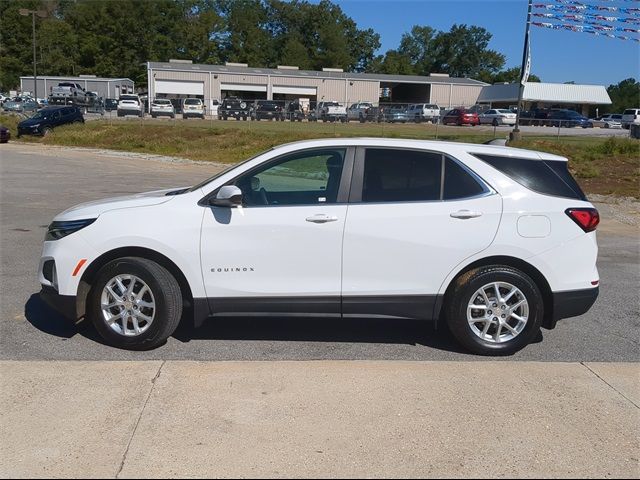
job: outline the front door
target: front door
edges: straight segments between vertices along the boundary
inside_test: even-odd
[[[245,173],[228,183],[238,186],[243,191],[243,206],[239,208],[209,207],[203,219],[201,243],[201,256],[203,276],[211,310],[216,314],[277,313],[340,314],[342,239],[347,209],[346,200],[353,155],[352,149],[343,148],[303,150],[278,158]]]
[[[343,257],[343,311],[345,315],[377,314],[413,318],[431,318],[437,295],[445,278],[459,263],[489,246],[495,236],[500,220],[502,205],[501,197],[494,193],[479,179],[458,162],[438,152],[385,148],[358,149],[354,170],[352,197],[345,229]]]

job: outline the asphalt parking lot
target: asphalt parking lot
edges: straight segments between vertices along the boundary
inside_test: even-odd
[[[144,156],[14,143],[0,147],[1,196],[2,298],[0,314],[0,359],[13,360],[288,360],[484,360],[461,352],[445,329],[435,331],[431,325],[420,322],[391,320],[263,319],[224,319],[211,321],[196,332],[182,327],[163,347],[150,352],[134,353],[113,349],[101,344],[93,328],[87,325],[75,326],[44,306],[37,296],[39,289],[36,273],[45,229],[55,214],[77,203],[118,195],[174,186],[186,186],[210,175],[221,167],[216,165],[164,161]],[[618,206],[598,205],[604,217],[599,231],[601,296],[590,312],[582,317],[563,320],[554,331],[544,331],[537,341],[509,359],[514,360],[575,362],[638,361],[640,315],[637,297],[639,286],[639,257],[637,217],[620,215]]]

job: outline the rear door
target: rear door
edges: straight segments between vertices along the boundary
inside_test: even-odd
[[[430,318],[437,295],[445,278],[462,261],[491,245],[499,224],[502,208],[501,198],[461,163],[439,152],[391,148],[362,148],[357,151],[347,220],[345,228],[343,254],[343,311],[344,315],[375,314],[415,318]]]

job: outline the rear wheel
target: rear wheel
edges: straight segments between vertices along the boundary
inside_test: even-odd
[[[482,355],[508,355],[514,353],[529,344],[539,332],[543,317],[543,301],[542,296],[535,282],[526,274],[512,267],[495,265],[483,267],[467,272],[457,279],[455,287],[445,307],[448,326],[458,341],[471,352]]]
[[[159,346],[176,330],[182,314],[182,297],[179,285],[175,279],[165,268],[150,260],[136,257],[125,257],[111,262],[100,270],[89,295],[87,307],[88,315],[100,335],[108,344],[118,348],[134,350],[145,350]]]

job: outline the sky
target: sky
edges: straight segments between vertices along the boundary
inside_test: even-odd
[[[506,55],[506,67],[519,67],[521,63],[528,1],[521,0],[333,0],[357,23],[359,28],[373,28],[381,37],[381,46],[379,54],[398,47],[402,34],[409,31],[413,25],[428,25],[439,30],[449,30],[454,23],[482,26],[494,35],[489,47]],[[545,82],[549,82],[609,85],[630,77],[640,78],[640,43],[565,31],[552,30],[533,26],[531,30],[532,71]],[[636,7],[640,2],[633,0],[583,0],[584,3],[594,5],[601,4],[631,7]]]

